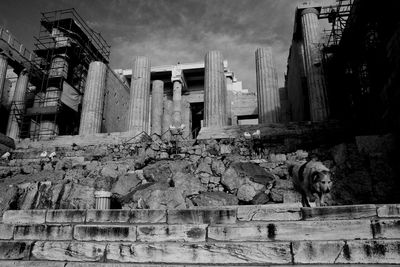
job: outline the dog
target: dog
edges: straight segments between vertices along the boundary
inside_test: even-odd
[[[314,160],[305,162],[304,164],[295,164],[289,165],[289,175],[292,177],[295,188],[302,194],[302,205],[305,207],[310,207],[310,202],[315,202],[315,206],[326,206],[329,204],[325,201],[331,198],[329,194],[332,188],[331,172],[322,162]]]

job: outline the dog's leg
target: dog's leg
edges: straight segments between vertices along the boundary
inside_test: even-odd
[[[302,203],[303,207],[310,207],[310,204],[306,194],[304,193],[300,194],[302,195]]]

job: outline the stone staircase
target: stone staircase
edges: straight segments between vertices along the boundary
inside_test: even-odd
[[[351,264],[386,265],[400,265],[400,205],[367,205],[302,208],[295,204],[272,204],[259,206],[237,206],[175,210],[10,210],[5,212],[0,227],[0,266],[115,266],[233,266],[309,265],[318,266]]]

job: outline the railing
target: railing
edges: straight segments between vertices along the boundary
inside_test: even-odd
[[[19,54],[24,58],[28,60],[28,61],[32,61],[36,56],[34,53],[25,48],[23,44],[22,44],[7,30],[2,27],[0,27],[0,39],[4,40],[5,42]]]

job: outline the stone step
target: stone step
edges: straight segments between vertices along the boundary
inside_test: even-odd
[[[22,242],[9,241],[0,243],[0,260],[25,260],[65,262],[91,262],[114,263],[191,264],[220,265],[239,265],[274,264],[389,264],[400,264],[400,239],[387,240],[379,239],[372,240],[299,241],[285,242],[281,241],[269,242],[213,242],[201,243],[159,242],[155,243],[81,242],[50,241]]]
[[[24,224],[19,225],[5,224],[0,224],[0,240],[27,240],[58,241],[65,240],[115,242],[125,241],[130,242],[214,242],[241,241],[245,242],[260,241],[286,241],[309,240],[346,240],[369,239],[400,239],[400,219],[366,219],[364,220],[336,220],[314,221],[282,221],[260,222],[241,222],[234,224],[141,224],[133,224],[129,223],[121,224],[34,224],[30,225]]]
[[[373,218],[377,217],[377,205],[350,205],[348,206],[335,206],[321,207],[305,208],[301,208],[302,216],[303,220],[347,220],[354,219]]]
[[[176,266],[187,267],[203,267],[228,266],[226,265],[210,265],[176,264],[152,264],[118,263],[93,263],[71,262],[65,262],[43,261],[0,261],[0,266],[5,267],[69,267],[124,267],[128,266],[137,267],[172,267]],[[317,267],[349,267],[349,264],[314,264],[310,266]],[[387,264],[368,264],[368,267],[392,267],[395,265]],[[295,265],[279,265],[270,264],[267,266],[288,267],[292,267]],[[261,265],[234,265],[237,266],[255,267]],[[365,264],[352,264],[351,267],[365,266]],[[298,264],[294,266],[303,267],[309,267],[310,265]]]
[[[271,204],[269,205],[251,205],[218,207],[203,207],[189,209],[171,210],[147,210],[143,209],[133,210],[37,210],[9,210],[4,212],[3,217],[3,223],[8,224],[32,224],[53,223],[126,223],[142,224],[157,223],[184,224],[192,223],[195,224],[221,224],[234,223],[238,221],[269,221],[292,220],[301,220],[301,213],[299,204]]]

